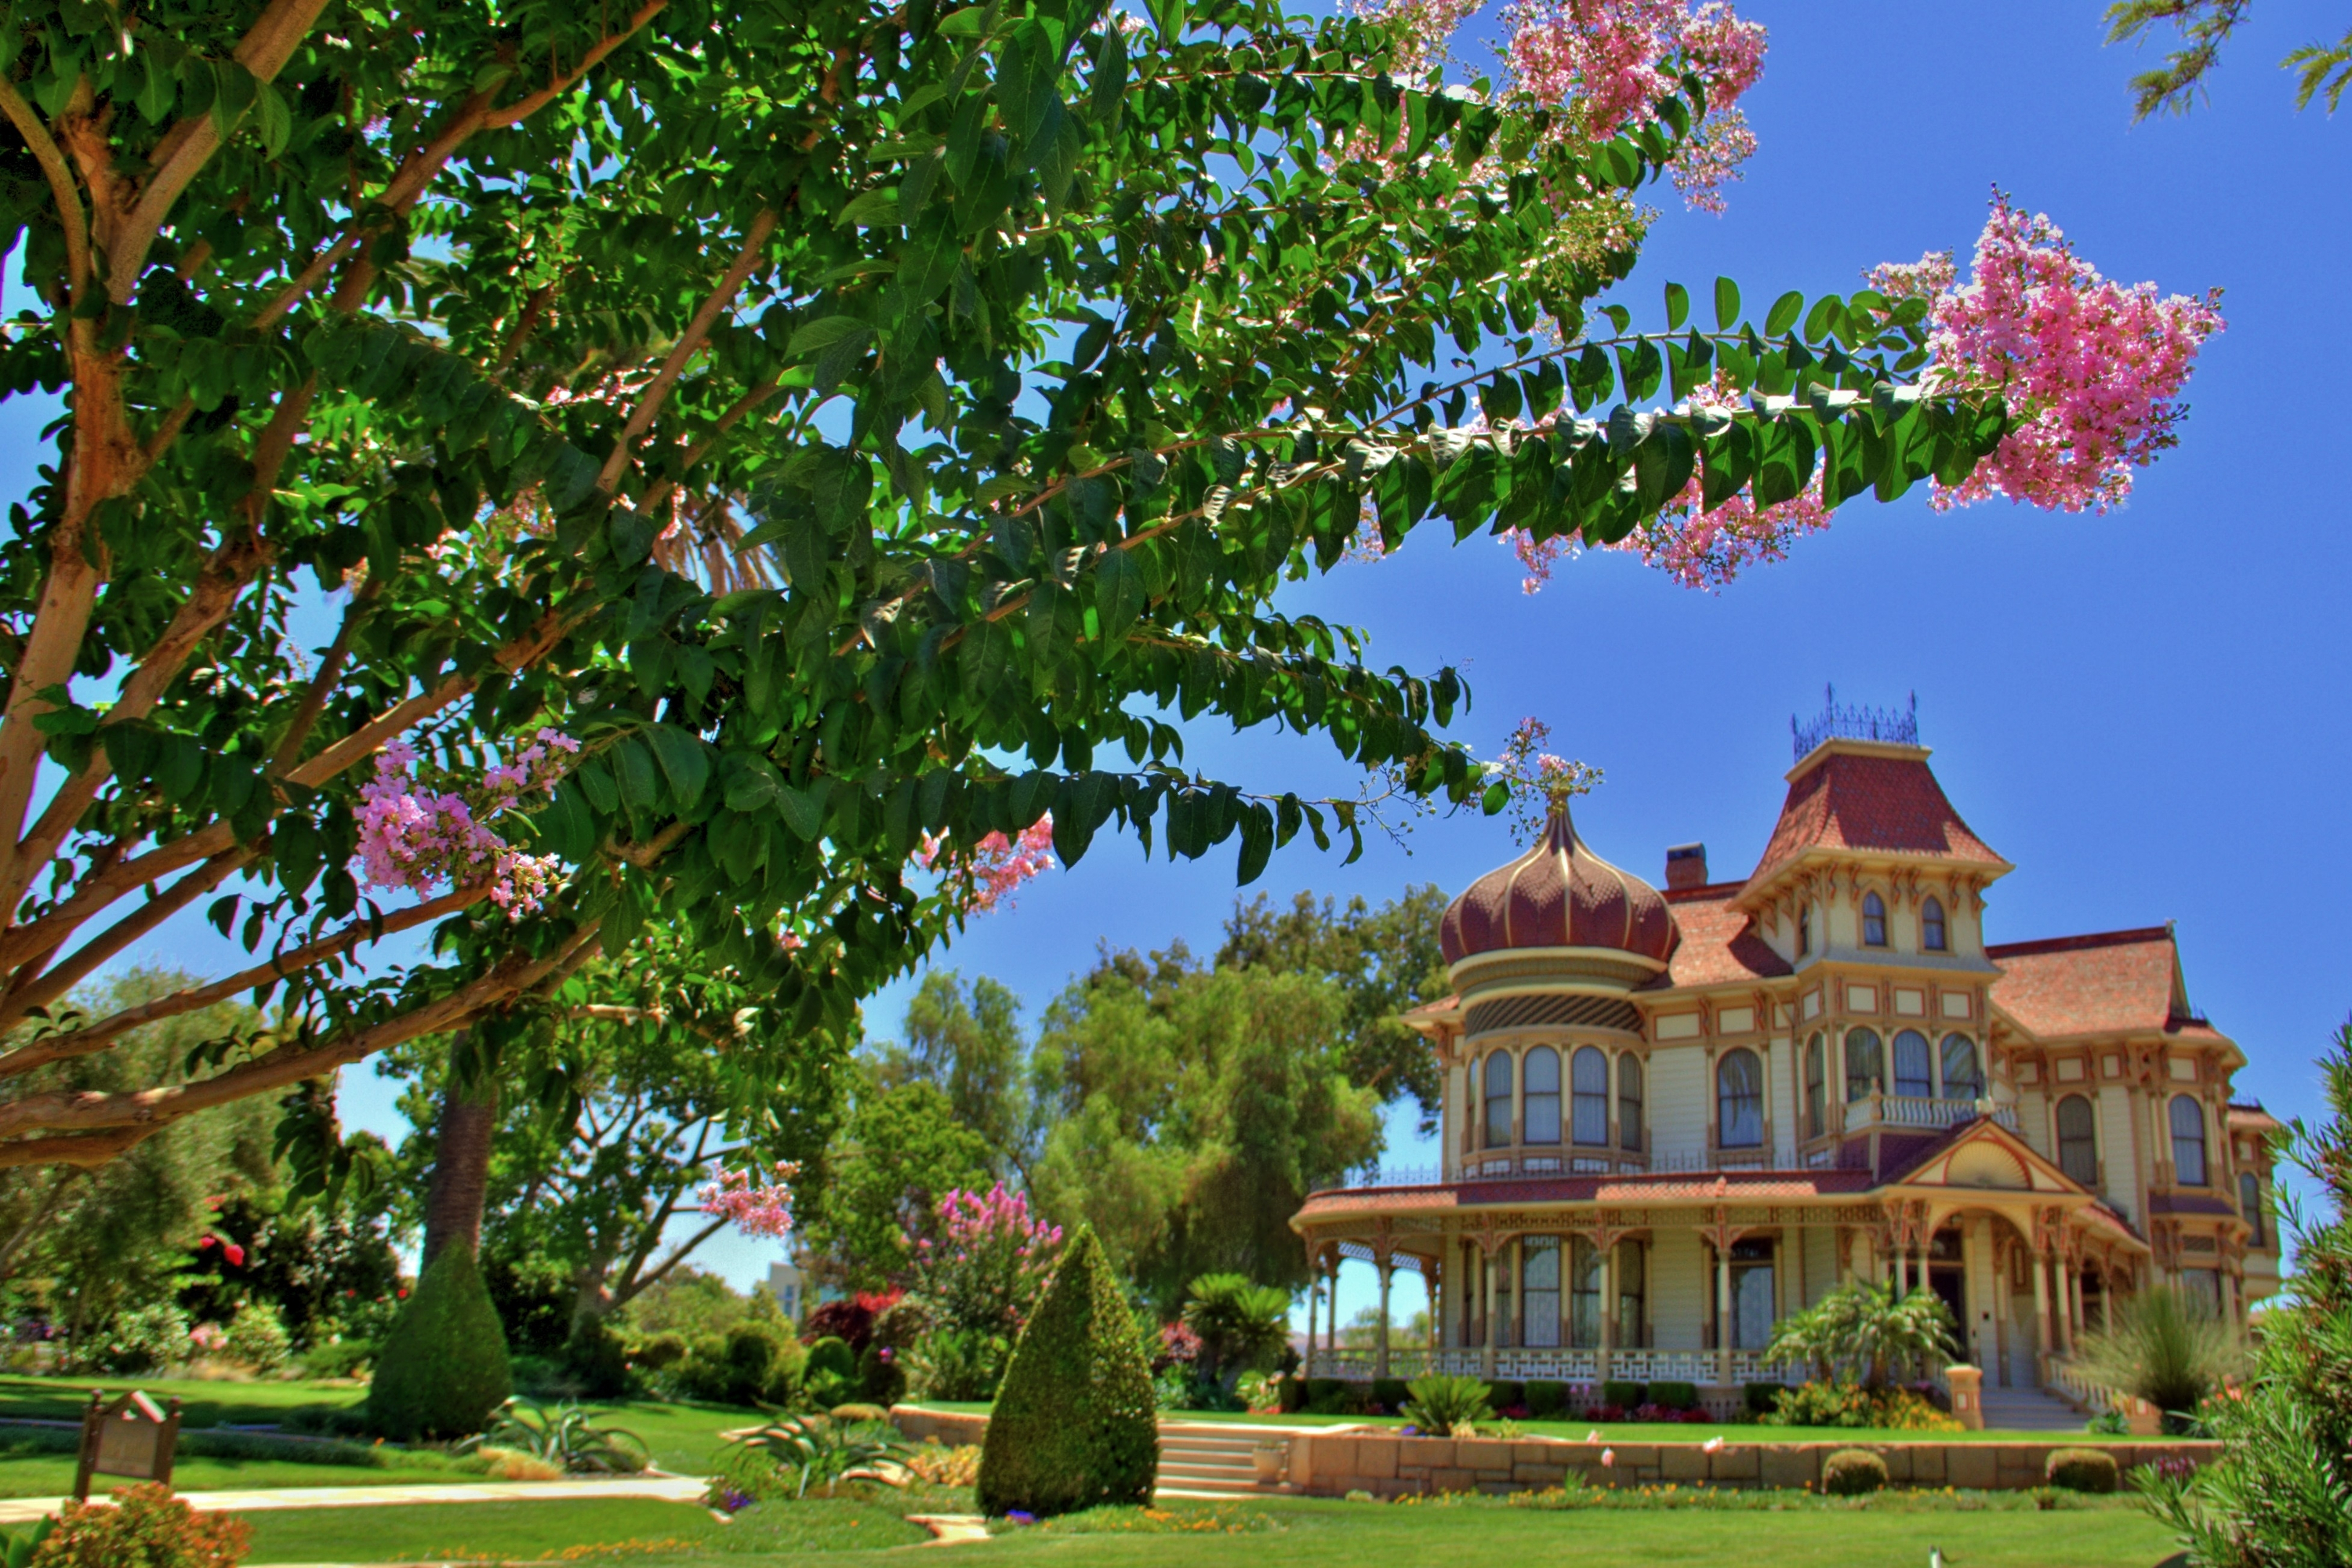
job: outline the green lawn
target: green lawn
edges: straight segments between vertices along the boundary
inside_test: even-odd
[[[1408,1506],[1310,1500],[1175,1506],[1146,1516],[1127,1510],[1009,1531],[989,1543],[961,1549],[985,1561],[1087,1568],[1204,1568],[1261,1563],[1278,1553],[1286,1568],[1444,1568],[1497,1561],[1572,1558],[1578,1568],[1628,1568],[1735,1563],[1750,1568],[1922,1568],[1933,1545],[1962,1568],[2158,1568],[2173,1551],[2164,1531],[2126,1501],[2075,1501],[2058,1516],[2036,1512],[2021,1500],[1896,1494],[1849,1502],[1751,1493],[1741,1507],[1638,1510],[1614,1507],[1554,1512],[1483,1501]],[[616,1559],[638,1568],[686,1568],[732,1560],[782,1563],[811,1552],[858,1556],[904,1547],[924,1537],[901,1513],[945,1509],[953,1500],[935,1493],[925,1505],[903,1498],[768,1504],[723,1525],[695,1507],[646,1501],[537,1502],[257,1514],[252,1563],[381,1563],[462,1558],[526,1562]]]

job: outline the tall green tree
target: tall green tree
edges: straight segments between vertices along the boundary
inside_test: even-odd
[[[1452,993],[1438,931],[1448,897],[1434,884],[1422,884],[1375,908],[1355,895],[1342,907],[1328,895],[1318,903],[1309,891],[1297,892],[1288,909],[1276,910],[1264,895],[1235,906],[1214,961],[1218,968],[1261,968],[1324,977],[1339,986],[1346,1000],[1350,1040],[1344,1067],[1351,1082],[1373,1090],[1385,1104],[1410,1095],[1419,1107],[1421,1132],[1435,1132],[1442,1107],[1442,1074],[1425,1038],[1402,1022],[1403,1013]]]
[[[824,1277],[856,1289],[880,1289],[904,1282],[913,1258],[908,1237],[922,1238],[934,1220],[938,1202],[950,1191],[986,1188],[992,1179],[992,1149],[983,1137],[960,1122],[947,1096],[930,1082],[914,1081],[887,1086],[870,1077],[856,1086],[855,1101],[804,1216],[803,1237]]]
[[[927,1082],[942,1092],[957,1122],[981,1136],[990,1147],[995,1175],[1026,1187],[1045,1131],[1030,1073],[1029,1042],[1019,1023],[1019,998],[1001,983],[983,975],[966,984],[955,970],[934,970],[925,975],[906,1013],[903,1041],[882,1044],[876,1054],[876,1073],[885,1088],[910,1082]]]
[[[1187,858],[1235,842],[1244,883],[1294,835],[1349,838],[1360,812],[1190,772],[1163,711],[1307,731],[1417,796],[1478,797],[1479,767],[1439,732],[1466,700],[1457,676],[1382,670],[1355,634],[1275,608],[1279,585],[1339,562],[1370,507],[1391,549],[1420,524],[1618,542],[1702,474],[1707,504],[1780,502],[1816,484],[1828,505],[1968,474],[2009,418],[1991,389],[1923,389],[1925,302],[1864,291],[1747,314],[1726,280],[1703,327],[1677,289],[1656,331],[1595,300],[1634,266],[1635,193],[1675,162],[1704,110],[1706,58],[1662,59],[1667,96],[1602,139],[1565,106],[1444,85],[1402,22],[1292,16],[1267,0],[1162,6],[1148,22],[1093,0],[890,8],[864,0],[648,0],[615,7],[226,0],[137,15],[84,3],[10,14],[0,84],[0,222],[30,288],[0,346],[0,395],[56,388],[67,408],[0,561],[7,695],[0,719],[0,1028],[30,1018],[177,911],[200,906],[257,956],[138,1008],[72,1021],[0,1058],[0,1163],[103,1163],[203,1110],[284,1090],[412,1038],[469,1030],[663,923],[743,975],[779,1018],[733,1080],[753,1096],[810,1050],[846,1051],[858,1000],[918,960],[948,921],[908,858],[929,832],[955,858],[1050,815],[1065,862],[1108,826]],[[113,1050],[138,1024],[257,989],[286,1018],[268,1044],[224,1037],[197,1073],[64,1097],[28,1087],[36,1067]],[[474,857],[400,826],[452,793],[491,820]],[[492,780],[546,726],[581,741],[515,793]],[[346,963],[366,942],[431,926],[430,959],[396,972]],[[322,602],[335,628],[313,649],[300,631]],[[1721,405],[1679,401],[1713,378]]]
[[[1093,1226],[1115,1259],[1164,1313],[1173,1314],[1190,1280],[1205,1274],[1234,1273],[1293,1289],[1307,1283],[1303,1253],[1287,1223],[1307,1194],[1376,1155],[1381,1140],[1376,1093],[1349,1080],[1347,1000],[1330,980],[1264,969],[1204,969],[1179,947],[1148,956],[1111,953],[1049,1007],[1036,1045],[1041,1076],[1055,1115],[1033,1184],[1043,1213],[1061,1225]]]

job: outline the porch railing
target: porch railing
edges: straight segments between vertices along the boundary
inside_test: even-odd
[[[2053,1354],[2044,1359],[2044,1385],[2055,1389],[2081,1408],[2093,1415],[2102,1414],[2120,1406],[2122,1400],[2115,1392],[2093,1381],[2065,1357]]]
[[[1608,1373],[1610,1380],[1647,1383],[1671,1380],[1717,1386],[1722,1365],[1718,1353],[1712,1351],[1622,1349],[1610,1352]],[[1591,1387],[1601,1380],[1599,1355],[1593,1349],[1496,1347],[1493,1376],[1510,1381],[1554,1381]],[[1480,1375],[1484,1352],[1479,1347],[1442,1349],[1392,1347],[1389,1356],[1390,1376],[1407,1380],[1431,1373],[1458,1375]],[[1368,1382],[1374,1374],[1376,1353],[1372,1349],[1351,1346],[1314,1352],[1315,1376]],[[1767,1363],[1760,1350],[1731,1352],[1731,1383],[1803,1381],[1804,1368]]]

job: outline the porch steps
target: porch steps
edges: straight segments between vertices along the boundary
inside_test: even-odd
[[[2044,1390],[2027,1387],[1986,1387],[1981,1390],[1983,1423],[1990,1429],[2082,1433],[2087,1421],[2082,1412],[2058,1396]]]
[[[1200,1426],[1169,1422],[1160,1426],[1160,1453],[1156,1497],[1211,1499],[1282,1495],[1292,1490],[1286,1485],[1261,1486],[1256,1482],[1254,1447],[1262,1437],[1284,1435],[1263,1428]]]

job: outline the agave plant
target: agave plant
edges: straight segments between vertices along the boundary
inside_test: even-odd
[[[467,1440],[462,1448],[496,1447],[516,1450],[572,1474],[634,1474],[647,1468],[650,1453],[641,1437],[624,1428],[601,1426],[594,1420],[598,1413],[567,1401],[552,1407],[532,1400],[511,1397],[501,1406],[483,1433]]]
[[[910,1447],[889,1426],[843,1422],[823,1415],[787,1418],[756,1429],[730,1435],[730,1440],[748,1451],[765,1455],[781,1468],[795,1473],[795,1499],[804,1498],[812,1482],[822,1482],[828,1497],[842,1479],[877,1479],[898,1485],[898,1478],[883,1468],[885,1465],[902,1470]]]

